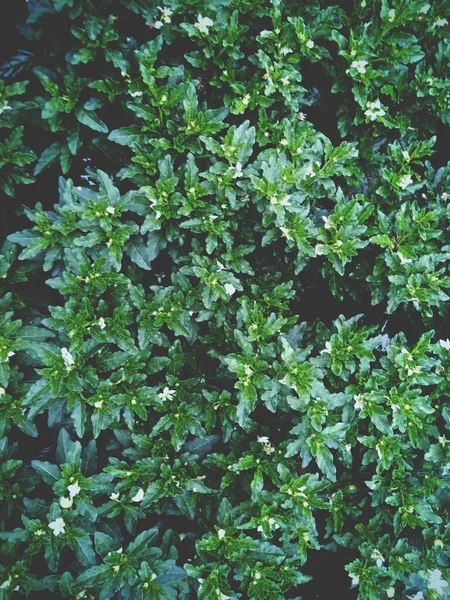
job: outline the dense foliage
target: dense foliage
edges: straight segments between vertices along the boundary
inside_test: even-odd
[[[450,167],[447,144],[450,124],[450,43],[447,0],[360,0],[342,6],[315,0],[28,0],[18,43],[1,67],[0,112],[2,247],[0,254],[0,598],[272,600],[312,598],[329,572],[311,567],[316,557],[340,556],[345,585],[325,598],[439,600],[450,595],[450,382]]]

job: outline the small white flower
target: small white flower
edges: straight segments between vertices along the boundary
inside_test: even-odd
[[[173,14],[173,12],[170,8],[157,6],[159,7],[156,8],[161,12],[161,20],[165,22],[166,23],[170,23],[171,21],[171,17]]]
[[[111,215],[114,215],[115,213],[115,208],[113,206],[109,206],[106,208],[106,212]]]
[[[8,351],[7,356],[9,358],[10,358],[15,355],[15,352],[13,351]]]
[[[242,99],[242,103],[245,107],[246,106],[250,103],[251,98],[250,94],[246,94]]]
[[[224,529],[219,529],[217,533],[218,538],[221,540],[223,539],[226,533]]]
[[[433,26],[434,27],[442,27],[448,24],[448,19],[446,18],[440,18],[436,20]]]
[[[80,486],[79,486],[78,482],[75,482],[75,483],[68,486],[67,489],[71,498],[72,498],[79,494],[81,490]]]
[[[364,407],[363,399],[361,394],[358,394],[353,396],[354,404],[354,408],[359,411],[363,409]]]
[[[260,580],[261,578],[261,573],[259,572],[255,572],[254,577],[255,580]]]
[[[290,82],[289,77],[286,76],[281,79],[281,81],[283,84],[285,86],[289,85]]]
[[[385,559],[378,549],[374,549],[374,550],[371,555],[371,559],[372,557],[376,562],[377,567],[380,568],[383,564],[385,561]]]
[[[213,27],[214,23],[211,19],[207,17],[203,17],[203,16],[199,14],[195,26],[200,32],[206,35],[210,34],[209,33],[209,27]]]
[[[388,19],[391,23],[392,22],[395,20],[396,13],[395,9],[390,9],[388,12]]]
[[[400,260],[400,263],[403,265],[412,263],[412,259],[407,259],[406,256],[405,258],[401,252],[397,252],[397,254]]]
[[[359,576],[355,574],[349,573],[349,575],[352,581],[351,582],[353,586],[359,585]]]
[[[103,400],[99,400],[94,403],[94,407],[100,409],[103,407],[104,402]]]
[[[241,162],[237,162],[235,166],[236,167],[229,167],[233,169],[234,169],[233,179],[235,179],[242,176],[243,171],[242,168],[242,164]]]
[[[60,506],[63,508],[70,508],[73,504],[73,498],[71,497],[67,498],[65,497],[61,497],[59,501]]]
[[[100,317],[97,323],[100,329],[102,329],[102,330],[106,328],[106,323],[104,318],[102,317]]]
[[[175,395],[176,391],[165,386],[162,392],[161,391],[158,395],[158,396],[162,402],[163,401],[169,400],[169,401],[173,400],[173,396]]]
[[[450,339],[448,338],[445,340],[441,339],[440,341],[439,339],[439,345],[444,349],[450,351]]]
[[[61,354],[66,367],[69,370],[75,363],[73,357],[66,347],[61,349]]]
[[[291,235],[290,236],[290,231],[286,228],[282,226],[279,227],[279,228],[282,233],[282,236],[286,238],[287,240],[291,240],[293,239]]]
[[[428,589],[435,590],[439,595],[443,594],[445,590],[449,585],[447,581],[442,578],[442,572],[438,569],[434,569],[432,570],[428,570],[428,577],[429,575],[428,584]]]
[[[159,30],[160,29],[162,28],[164,24],[161,20],[157,20],[153,25],[154,28]]]
[[[372,121],[376,120],[376,119],[385,115],[386,113],[379,99],[375,101],[367,103],[367,109],[364,114]]]
[[[134,97],[139,97],[143,96],[143,92],[141,91],[130,92],[131,97],[136,98]],[[156,27],[156,24],[155,25]]]
[[[398,183],[399,187],[404,190],[405,189],[414,182],[410,174],[406,174],[401,177]]]
[[[445,192],[441,195],[442,200],[447,201],[449,198],[449,194]]]
[[[262,37],[265,37],[271,34],[272,32],[268,30],[262,30],[259,35]]]
[[[315,45],[315,44],[313,40],[308,40],[306,44],[306,47],[310,49],[312,49]]]
[[[2,107],[0,107],[0,114],[3,114],[5,111],[12,110],[12,108],[13,107],[9,106],[8,102],[5,101]]]
[[[409,596],[407,597],[411,600],[424,600],[424,596],[422,591],[418,592],[413,596]]]
[[[324,228],[326,229],[330,229],[331,225],[330,218],[329,216],[322,216],[322,218],[324,222]]]
[[[364,60],[356,60],[352,62],[350,66],[354,69],[359,73],[362,74],[366,73],[366,67],[368,64],[368,62]]]
[[[236,289],[233,284],[229,283],[225,283],[224,286],[225,292],[230,296],[232,296],[236,291]]]
[[[144,490],[141,488],[139,488],[139,489],[135,495],[135,496],[131,498],[132,501],[137,503],[141,502],[144,496]]]
[[[111,500],[116,501],[119,499],[120,495],[119,493],[113,492],[109,497]]]
[[[269,437],[265,436],[257,436],[257,441],[262,444],[266,444],[270,443]]]
[[[58,518],[53,521],[49,523],[49,526],[52,530],[55,536],[58,536],[65,533],[65,523],[63,519],[62,518]]]
[[[324,349],[319,353],[323,354],[326,353],[331,354],[332,350],[332,347],[330,342],[328,340],[325,344],[325,349]]]
[[[280,49],[280,54],[283,56],[285,56],[293,52],[294,51],[290,48],[286,47]]]

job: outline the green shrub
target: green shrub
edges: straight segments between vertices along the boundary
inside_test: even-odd
[[[0,501],[0,598],[265,600],[310,598],[330,575],[312,575],[315,557],[334,552],[347,579],[339,598],[441,600],[449,597],[450,419],[450,315],[450,162],[445,142],[450,126],[449,27],[446,0],[364,0],[340,7],[321,0],[97,0],[28,0],[28,18],[20,24],[24,45],[8,54],[0,87],[0,152],[1,210],[5,220],[0,259]]]

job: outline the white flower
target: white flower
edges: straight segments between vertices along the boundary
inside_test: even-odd
[[[242,103],[245,107],[246,106],[250,103],[251,98],[250,94],[246,94],[242,99]]]
[[[305,121],[306,117],[306,114],[302,112],[300,112],[296,114],[296,116],[297,120],[301,121]],[[297,153],[301,153],[302,149],[300,148],[298,148],[297,151]]]
[[[375,101],[367,103],[367,109],[364,114],[372,121],[376,120],[376,119],[385,115],[386,113],[379,99]]]
[[[158,394],[158,397],[163,401],[169,400],[173,400],[173,397],[176,392],[176,391],[171,389],[166,386],[167,387],[164,387],[163,391]]]
[[[414,182],[410,174],[406,174],[401,177],[398,183],[399,187],[404,190],[405,189]]]
[[[374,549],[374,550],[371,555],[371,558],[375,559],[377,567],[381,567],[385,561],[385,559],[378,549]]]
[[[235,179],[241,176],[242,176],[243,171],[242,168],[242,164],[241,162],[237,162],[235,167],[229,167],[233,169],[234,169],[233,179]]]
[[[433,26],[434,27],[442,27],[448,24],[448,19],[446,18],[438,18],[440,19],[436,20]]]
[[[104,318],[102,317],[100,317],[97,323],[100,329],[102,329],[102,330],[106,328],[106,323]]]
[[[351,63],[351,67],[357,71],[358,73],[363,74],[366,72],[366,67],[368,63],[367,61],[363,60],[356,60]]]
[[[73,358],[71,354],[68,350],[67,348],[63,348],[62,347],[61,352],[62,357],[67,369],[70,370],[70,369],[75,363]]]
[[[390,9],[388,12],[388,20],[391,22],[393,22],[395,18],[396,14],[396,13],[395,9]]]
[[[435,590],[439,595],[443,594],[445,589],[450,585],[442,577],[442,572],[438,569],[434,569],[432,570],[428,570],[428,577],[429,575],[428,584],[428,589]]]
[[[114,215],[115,213],[115,208],[113,206],[109,206],[106,208],[106,212],[111,215]]]
[[[132,501],[137,503],[141,502],[144,496],[144,490],[141,488],[139,488],[139,489],[135,495],[135,496],[131,498]]]
[[[79,494],[81,490],[80,486],[79,486],[78,482],[75,482],[75,483],[68,486],[67,489],[71,498],[72,498]]]
[[[282,233],[282,236],[286,238],[287,240],[291,240],[293,239],[291,235],[290,236],[290,231],[286,228],[282,226],[279,227],[279,228]]]
[[[289,85],[290,82],[289,77],[286,76],[281,79],[281,81],[283,84],[285,86]]]
[[[226,533],[224,529],[219,529],[217,533],[218,538],[222,540],[224,538],[225,534]]]
[[[259,35],[262,37],[265,37],[271,34],[272,32],[268,30],[262,30]]]
[[[446,340],[442,340],[444,339],[439,340],[439,344],[443,349],[448,350],[450,351],[450,340],[448,337]]]
[[[162,28],[164,24],[162,21],[158,20],[154,23],[153,27],[158,30]]]
[[[6,111],[8,110],[12,110],[12,108],[13,107],[9,106],[8,102],[5,101],[2,107],[0,107],[0,114],[2,114]]]
[[[67,498],[65,497],[61,497],[59,501],[60,506],[63,508],[69,508],[73,505],[73,501],[72,497]]]
[[[449,194],[445,192],[441,195],[442,200],[447,201],[449,198]]]
[[[214,24],[212,20],[199,14],[195,26],[200,32],[205,34],[206,35],[210,34],[209,33],[209,27],[212,27]]]
[[[359,576],[355,574],[349,573],[349,575],[352,581],[351,582],[353,586],[359,585]]]
[[[406,256],[405,258],[401,252],[397,252],[397,254],[400,260],[401,265],[408,264],[412,263],[412,259],[407,259]]]
[[[362,410],[364,407],[363,398],[362,400],[362,395],[358,394],[353,396],[355,410]]]
[[[280,49],[280,53],[282,56],[286,56],[286,55],[291,53],[294,51],[290,48],[286,47]]]
[[[119,499],[120,494],[115,492],[114,492],[109,496],[111,500],[116,501]]]
[[[322,218],[324,222],[324,228],[326,229],[330,229],[331,225],[330,218],[329,216],[322,216]]]
[[[308,40],[306,44],[306,47],[310,49],[312,49],[313,48],[315,44],[313,40]]]
[[[324,349],[319,353],[323,354],[326,353],[331,354],[332,350],[332,347],[330,342],[328,340],[325,344],[325,349]]]
[[[62,518],[58,518],[53,521],[49,523],[49,526],[52,530],[55,536],[59,536],[61,534],[65,533],[65,523],[63,519]]]
[[[141,91],[130,92],[131,97],[136,98],[134,97],[139,97],[143,96],[143,92]],[[156,24],[155,25],[156,27]]]
[[[257,436],[257,441],[262,444],[267,444],[271,442],[267,436]]]
[[[166,23],[170,23],[171,21],[171,16],[173,15],[173,11],[170,8],[157,6],[159,7],[156,8],[161,12],[161,19]]]
[[[230,283],[225,283],[224,286],[225,292],[230,296],[231,296],[236,292],[236,288]]]

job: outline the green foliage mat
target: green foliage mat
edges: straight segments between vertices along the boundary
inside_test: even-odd
[[[0,91],[0,163],[2,234],[0,257],[0,566],[0,598],[46,598],[148,600],[280,600],[284,599],[435,600],[449,598],[450,420],[449,216],[450,33],[447,0],[360,0],[340,6],[317,0],[13,0],[21,38],[5,46]],[[327,568],[333,555],[341,568]]]

